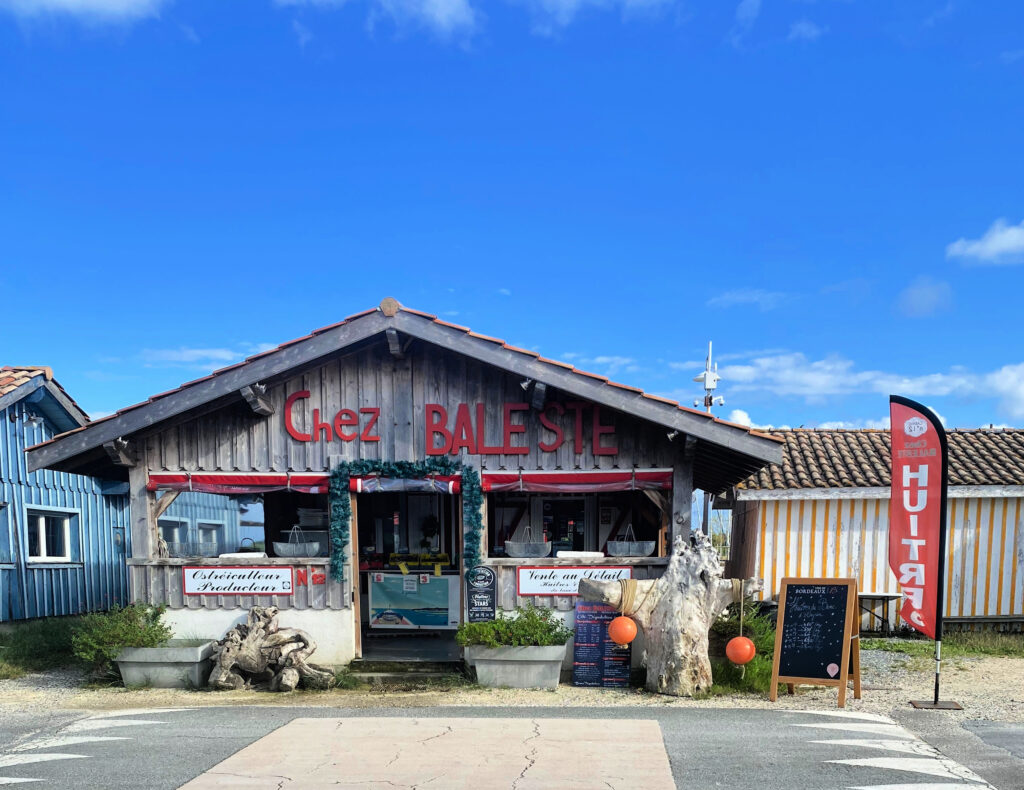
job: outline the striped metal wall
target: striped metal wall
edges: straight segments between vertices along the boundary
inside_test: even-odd
[[[888,566],[888,499],[854,499],[808,500],[757,500],[756,524],[748,520],[746,528],[757,530],[753,574],[765,581],[764,599],[775,599],[783,576],[857,577],[860,592],[898,592],[898,585]],[[952,618],[992,618],[1024,615],[1024,505],[1020,498],[964,498],[949,500],[945,615]]]
[[[130,538],[127,495],[102,496],[100,480],[46,470],[28,474],[25,464],[24,448],[52,437],[52,431],[44,420],[29,421],[30,407],[22,400],[0,411],[0,501],[9,503],[0,512],[0,621],[79,613],[100,610],[128,602],[126,552]],[[33,508],[75,511],[71,529],[78,529],[78,553],[70,563],[27,563],[26,510]]]

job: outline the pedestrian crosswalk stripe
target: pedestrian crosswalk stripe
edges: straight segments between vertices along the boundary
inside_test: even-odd
[[[84,758],[87,755],[60,753],[45,753],[41,754],[12,754],[0,756],[0,768],[3,768],[27,764],[59,760]]]
[[[892,720],[888,717],[878,714],[856,712],[844,711],[793,711],[793,713],[804,715],[810,715],[836,717],[861,720],[888,724],[892,724]]]
[[[877,757],[879,758],[867,758],[832,760],[826,761],[835,764],[886,769],[926,774],[946,778],[982,782],[983,780],[967,768],[945,758]]]
[[[822,744],[829,744],[860,747],[933,757],[938,757],[939,753],[931,746],[921,741],[885,739],[854,739],[839,739],[817,740],[811,741],[811,743]]]
[[[101,729],[121,727],[130,727],[150,725],[165,724],[165,722],[148,720],[86,719],[74,722],[63,729],[64,733],[74,733],[87,732]]]
[[[73,736],[63,736],[59,735],[41,738],[21,744],[11,750],[17,752],[42,749],[61,748],[68,746],[89,743],[128,740],[132,740],[128,737],[108,736],[91,736],[87,735]]]
[[[892,738],[914,739],[913,735],[899,725],[891,724],[860,722],[828,722],[816,723],[796,723],[792,726],[799,727],[836,730],[846,733],[855,733],[860,732],[886,736]]]
[[[41,779],[33,778],[0,777],[0,785],[9,785],[42,781]]]

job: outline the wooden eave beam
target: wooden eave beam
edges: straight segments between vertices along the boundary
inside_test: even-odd
[[[404,359],[404,352],[399,335],[396,329],[388,327],[385,331],[389,352],[395,359]]]
[[[266,395],[266,386],[260,383],[257,383],[240,388],[239,392],[246,401],[254,413],[263,416],[270,416],[274,414],[274,407],[270,400]]]
[[[114,465],[124,467],[133,467],[135,464],[135,454],[133,445],[124,438],[119,437],[103,444],[103,448],[109,459]]]

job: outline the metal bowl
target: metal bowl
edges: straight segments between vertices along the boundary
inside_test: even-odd
[[[640,557],[649,556],[654,552],[656,545],[656,541],[609,541],[607,544],[607,552],[609,556],[618,557]]]
[[[529,542],[505,541],[504,545],[507,556],[513,558],[537,558],[549,556],[552,544],[549,542]]]

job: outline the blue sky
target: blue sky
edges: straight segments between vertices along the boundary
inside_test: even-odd
[[[726,404],[718,413],[758,424],[875,426],[885,418],[890,391],[922,399],[954,426],[1024,425],[1024,149],[1024,7],[1019,3],[606,0],[317,0],[0,0],[0,364],[47,364],[86,410],[102,415],[393,296],[403,303],[655,392],[692,402],[708,339],[714,340]]]

